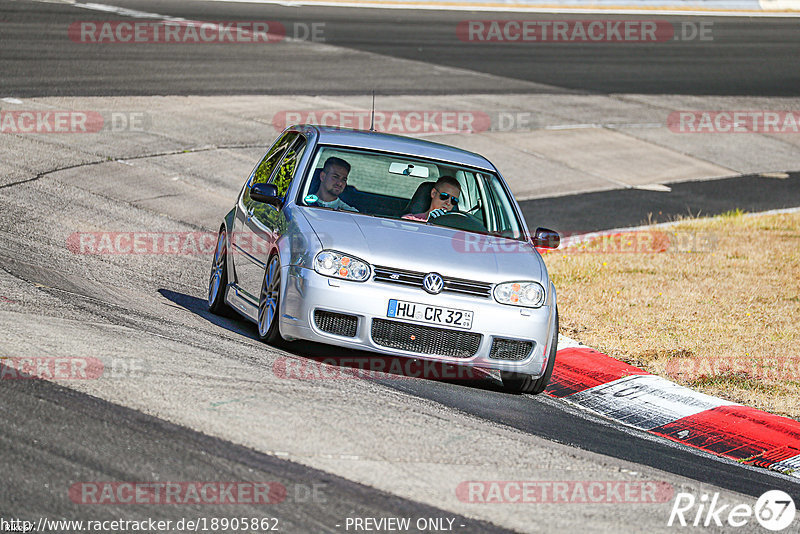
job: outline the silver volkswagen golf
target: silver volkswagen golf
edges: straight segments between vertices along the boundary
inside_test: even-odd
[[[233,208],[221,223],[209,284],[208,302],[211,312],[222,314],[232,309],[257,324],[260,338],[271,343],[303,339],[384,354],[499,370],[504,387],[515,392],[542,393],[550,378],[556,356],[558,324],[555,290],[537,248],[556,248],[559,234],[541,227],[531,236],[517,204],[495,166],[482,156],[441,144],[373,132],[303,125],[285,130],[251,172]]]

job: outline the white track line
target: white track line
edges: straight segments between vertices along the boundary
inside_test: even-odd
[[[522,12],[537,13],[612,14],[658,15],[741,17],[768,17],[791,18],[800,17],[800,3],[796,0],[782,0],[778,3],[760,0],[761,9],[740,9],[722,8],[717,10],[713,8],[703,9],[696,6],[689,8],[680,8],[676,6],[645,7],[636,2],[631,5],[624,5],[627,0],[619,0],[622,5],[596,6],[587,5],[581,6],[542,4],[519,4],[463,3],[407,2],[387,0],[387,2],[371,1],[302,0],[297,2],[281,0],[205,0],[217,2],[272,4],[293,7],[313,6],[359,8],[456,11],[473,12]],[[765,4],[774,5],[780,9],[775,11],[763,11]]]

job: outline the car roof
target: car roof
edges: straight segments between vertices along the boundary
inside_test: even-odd
[[[396,135],[363,130],[358,130],[335,127],[303,124],[294,126],[288,129],[303,132],[316,134],[318,144],[342,146],[377,150],[444,161],[486,170],[494,172],[495,168],[487,159],[478,154],[443,144]]]

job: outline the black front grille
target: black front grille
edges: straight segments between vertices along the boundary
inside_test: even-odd
[[[410,271],[379,266],[374,266],[374,281],[404,285],[412,286],[421,289],[423,288],[423,278],[429,273]],[[447,292],[463,294],[485,298],[491,298],[491,284],[487,283],[443,276],[442,276],[444,283],[443,292]]]
[[[315,310],[314,315],[314,319],[317,326],[320,330],[333,334],[348,337],[356,337],[358,322],[358,317],[352,315],[337,313],[321,310]]]
[[[523,360],[529,356],[534,346],[533,341],[524,341],[499,338],[495,338],[492,344],[489,357],[493,359],[510,360],[518,361]]]
[[[372,339],[377,344],[388,347],[417,353],[462,358],[470,358],[476,354],[482,341],[482,335],[477,333],[434,327],[381,319],[373,319],[371,330]]]

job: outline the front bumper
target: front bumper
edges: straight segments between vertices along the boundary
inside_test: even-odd
[[[296,266],[283,267],[282,279],[285,283],[281,305],[280,322],[281,335],[288,339],[302,339],[395,356],[402,356],[490,369],[512,371],[540,377],[545,371],[554,322],[555,302],[553,291],[548,290],[548,302],[538,310],[499,304],[492,299],[443,293],[431,295],[418,288],[373,281],[355,282],[325,277],[308,268]],[[393,348],[377,343],[372,335],[372,323],[374,319],[395,320],[386,316],[390,298],[437,306],[473,311],[472,328],[463,331],[481,334],[482,338],[474,355],[469,357],[453,357]],[[322,331],[315,322],[313,313],[317,310],[352,315],[359,318],[355,336],[347,337]],[[521,360],[505,360],[490,357],[493,342],[498,339],[533,341],[533,347],[528,356]],[[425,323],[401,323],[439,328],[439,326]]]

